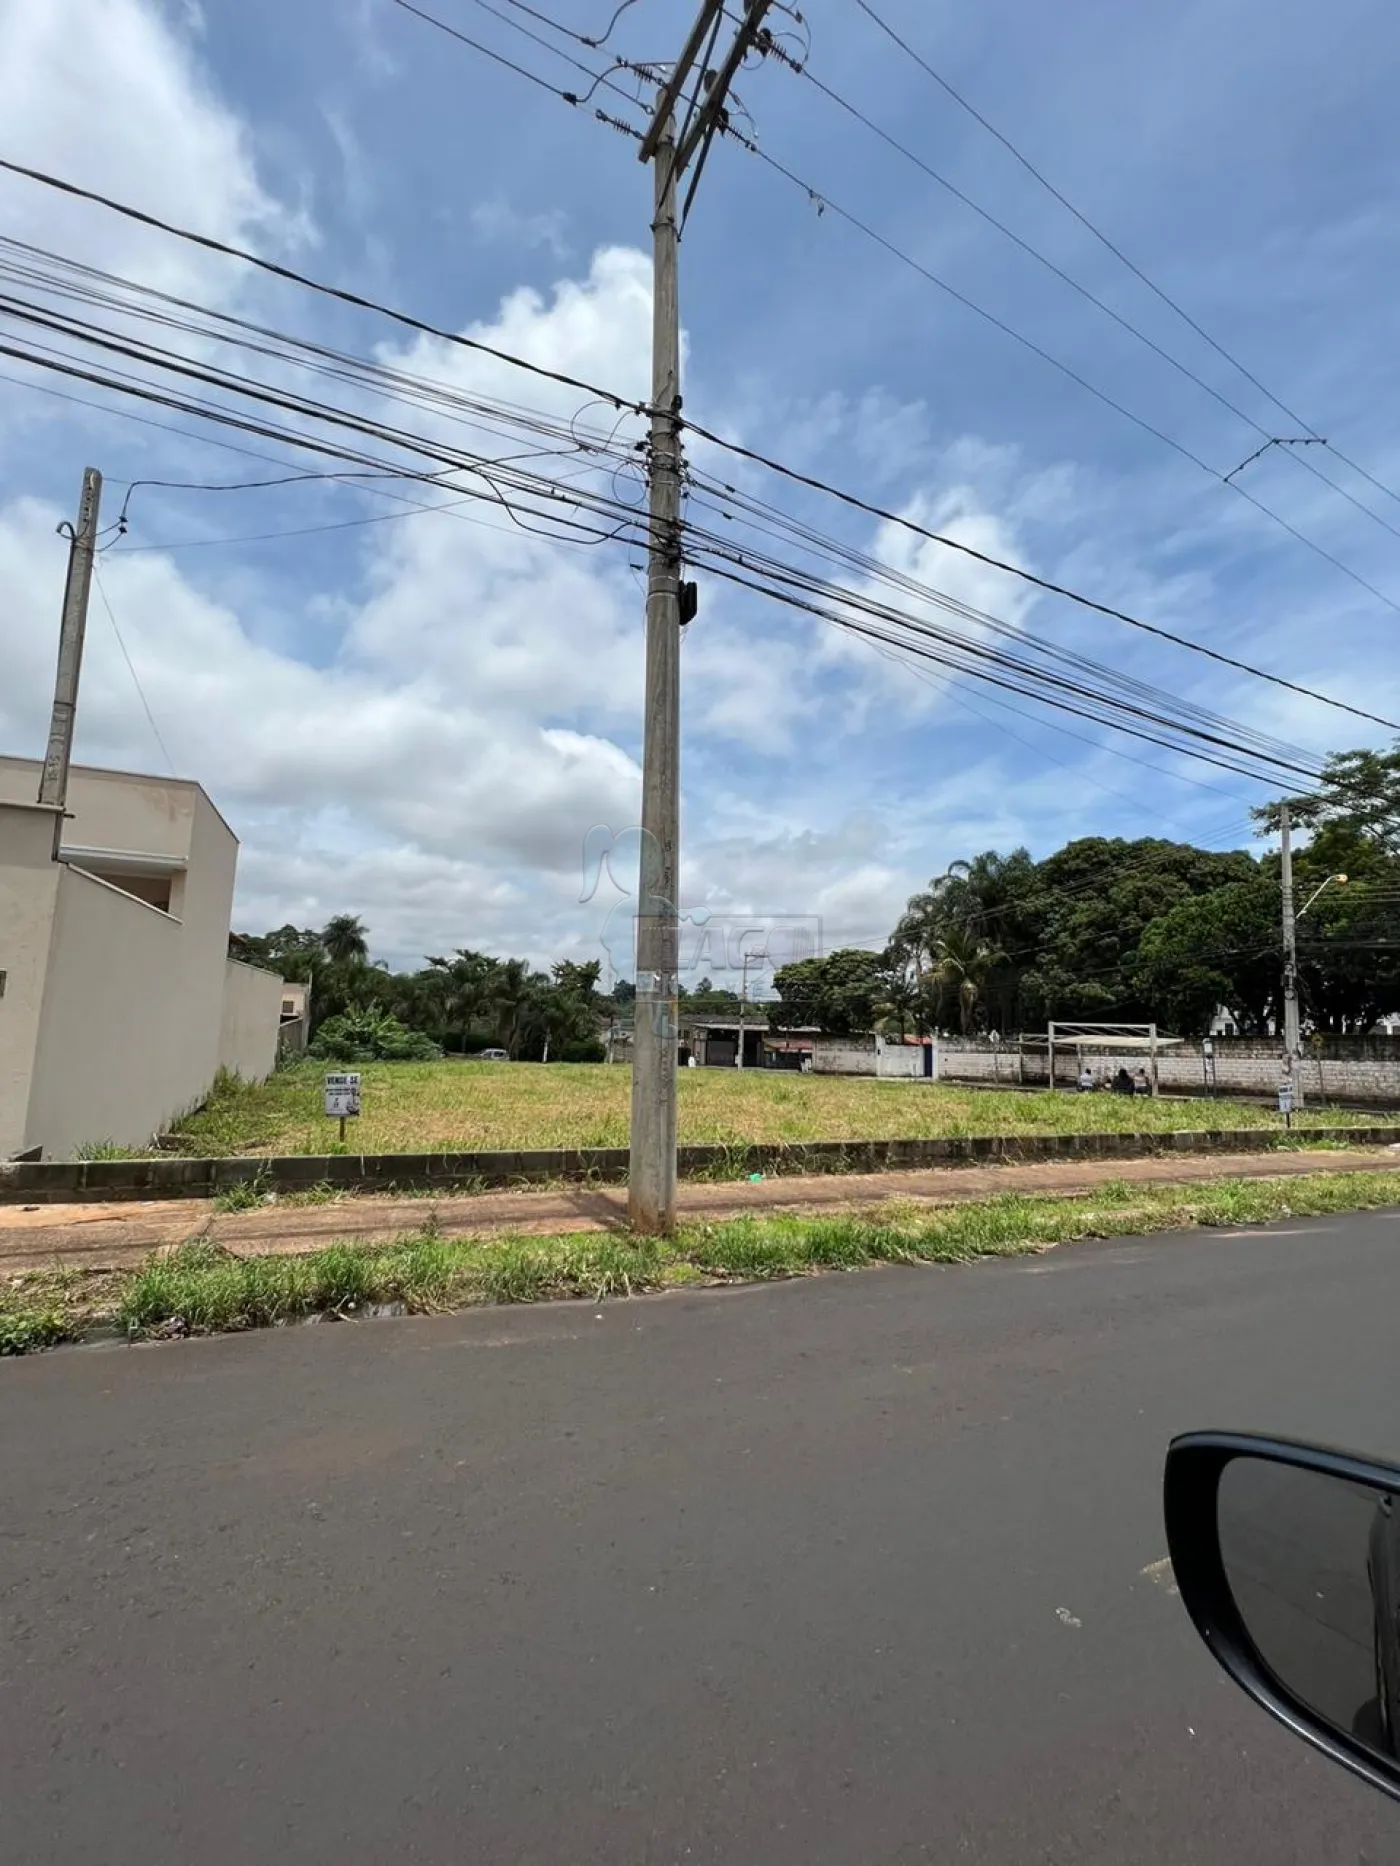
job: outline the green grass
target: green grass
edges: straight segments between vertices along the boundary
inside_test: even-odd
[[[16,1278],[0,1295],[0,1354],[21,1354],[79,1337],[96,1323],[114,1324],[129,1337],[239,1330],[296,1322],[312,1315],[352,1318],[371,1305],[396,1305],[414,1313],[569,1297],[594,1300],[698,1284],[782,1278],[889,1263],[966,1263],[982,1257],[1021,1254],[1092,1236],[1143,1235],[1201,1225],[1232,1226],[1400,1205],[1399,1172],[1309,1175],[1277,1180],[1229,1180],[1189,1187],[1110,1182],[1090,1196],[1060,1198],[1011,1195],[941,1209],[898,1198],[844,1214],[755,1216],[686,1227],[670,1241],[609,1232],[544,1237],[444,1238],[432,1223],[387,1245],[336,1243],[304,1256],[237,1257],[209,1241],[195,1240],[130,1272],[87,1273],[62,1270]]]
[[[950,1085],[768,1072],[695,1069],[678,1074],[680,1142],[716,1144],[736,1151],[759,1144],[958,1136],[1246,1128],[1279,1132],[1281,1117],[1259,1104],[1198,1100],[1143,1100],[1109,1095],[981,1090]],[[570,1147],[626,1147],[631,1073],[625,1066],[485,1064],[444,1060],[425,1064],[385,1063],[362,1065],[364,1115],[350,1124],[349,1153],[398,1153]],[[321,1114],[321,1065],[309,1061],[284,1069],[257,1086],[230,1079],[218,1086],[203,1109],[177,1125],[184,1150],[208,1155],[333,1153],[337,1126]],[[1373,1124],[1374,1114],[1308,1108],[1308,1126]]]
[[[266,1174],[260,1171],[247,1178],[227,1187],[216,1195],[213,1201],[213,1207],[216,1212],[235,1213],[260,1207],[267,1202]]]

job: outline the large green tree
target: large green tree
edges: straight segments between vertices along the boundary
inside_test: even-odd
[[[765,1004],[768,1021],[777,1028],[814,1027],[829,1035],[843,1036],[873,1031],[890,992],[891,968],[883,956],[863,949],[841,949],[827,956],[797,962],[778,968],[773,975],[778,999]]]
[[[1206,1035],[1217,1008],[1226,1007],[1243,1033],[1262,1032],[1281,1009],[1281,925],[1277,884],[1262,874],[1254,880],[1234,882],[1178,903],[1143,929],[1135,966],[1135,991],[1141,1003],[1151,1007],[1151,1020],[1181,1035]]]

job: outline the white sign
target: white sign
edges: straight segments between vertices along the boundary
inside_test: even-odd
[[[1279,1083],[1277,1094],[1278,1113],[1289,1114],[1293,1111],[1293,1099],[1294,1095],[1293,1084],[1289,1081]]]
[[[361,1112],[361,1077],[359,1073],[327,1073],[324,1078],[324,1112],[327,1117],[335,1118],[358,1117]]]

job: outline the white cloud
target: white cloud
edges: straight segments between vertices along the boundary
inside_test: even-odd
[[[140,0],[8,0],[0,10],[0,114],[8,156],[207,234],[242,244],[281,243],[304,234],[306,229],[267,194],[259,182],[247,131],[211,90],[187,41],[159,9]],[[5,176],[0,184],[0,222],[8,233],[109,269],[132,271],[159,289],[218,300],[237,289],[237,274],[227,262],[17,177]]]
[[[330,586],[306,591],[200,555],[104,553],[100,575],[155,718],[180,772],[203,781],[243,838],[239,917],[249,927],[362,912],[379,953],[400,961],[465,943],[547,957],[597,950],[600,904],[578,901],[583,835],[597,823],[623,829],[637,819],[643,596],[615,545],[567,548],[477,508],[352,532]],[[1015,841],[1022,823],[999,766],[975,761],[939,789],[937,817],[923,799],[893,795],[876,810],[860,807],[867,785],[832,755],[851,735],[930,704],[928,688],[825,627],[757,606],[711,578],[684,650],[687,798],[684,898],[723,911],[804,913],[822,920],[826,945],[878,941],[929,868],[988,840]],[[0,114],[21,157],[240,244],[282,245],[305,230],[259,183],[247,129],[207,86],[179,13],[127,0],[0,0]],[[1065,492],[973,441],[933,453],[924,408],[874,392],[788,411],[819,455],[843,448],[889,472],[911,517],[1006,557]],[[579,276],[511,295],[464,334],[639,401],[648,394],[651,266],[641,252],[604,247]],[[21,496],[1,505],[0,746],[37,752],[47,715],[64,552],[52,506]],[[4,183],[0,211],[8,230],[208,302],[262,289],[237,269],[91,209],[59,206],[30,184]],[[95,591],[80,713],[80,758],[150,769],[161,754]],[[616,412],[570,389],[437,339],[381,348],[379,360],[459,390],[610,428]],[[1029,598],[1002,575],[888,525],[860,539],[894,568],[1019,623]],[[532,241],[561,256],[562,225],[494,202],[472,217],[483,237]],[[488,443],[441,413],[392,405],[393,420],[475,449]],[[359,151],[350,119],[327,116],[350,174]],[[741,402],[727,426],[737,433],[758,416]],[[626,484],[602,472],[587,483],[610,495]],[[562,486],[585,462],[555,462]]]

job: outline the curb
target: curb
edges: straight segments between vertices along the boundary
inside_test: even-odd
[[[249,1156],[214,1159],[171,1157],[90,1161],[17,1161],[0,1164],[0,1204],[210,1198],[234,1186],[256,1180],[267,1190],[287,1194],[323,1184],[340,1191],[377,1192],[498,1188],[558,1180],[625,1183],[629,1156],[625,1147],[424,1154]],[[723,1166],[736,1177],[746,1173],[880,1172],[973,1163],[1139,1158],[1176,1153],[1262,1153],[1276,1148],[1285,1138],[1292,1144],[1344,1140],[1356,1147],[1400,1145],[1400,1125],[1347,1128],[1294,1128],[1289,1134],[1256,1128],[1168,1133],[985,1136],[757,1145],[739,1149],[712,1144],[678,1148],[679,1173],[686,1178]]]

